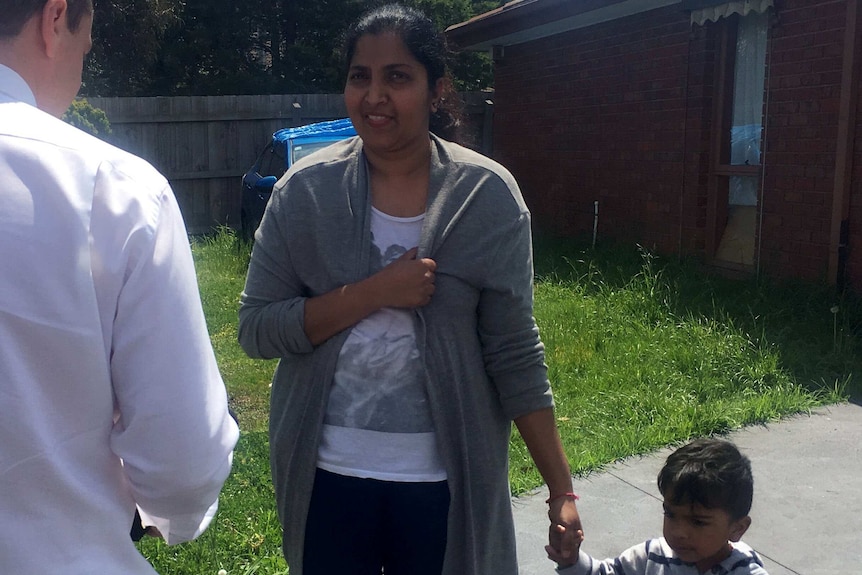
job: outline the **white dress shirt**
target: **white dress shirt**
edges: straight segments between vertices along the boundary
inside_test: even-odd
[[[0,64],[0,574],[153,574],[153,569],[137,551],[128,534],[137,505],[147,525],[155,525],[170,544],[192,539],[206,528],[216,510],[218,494],[229,472],[238,430],[228,413],[226,394],[206,330],[186,231],[174,196],[166,180],[148,163],[86,134],[37,109],[32,92],[21,77]]]

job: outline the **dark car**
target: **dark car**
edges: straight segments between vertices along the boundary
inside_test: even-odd
[[[260,223],[266,206],[272,193],[273,186],[289,167],[302,158],[333,143],[354,136],[356,132],[350,120],[345,118],[278,130],[258,157],[254,164],[242,177],[241,223],[241,234],[248,239],[252,239],[255,231]]]

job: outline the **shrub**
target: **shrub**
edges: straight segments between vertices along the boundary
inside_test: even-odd
[[[111,128],[107,116],[104,111],[91,105],[86,99],[81,98],[75,100],[61,118],[68,123],[92,135],[103,138],[111,134]]]

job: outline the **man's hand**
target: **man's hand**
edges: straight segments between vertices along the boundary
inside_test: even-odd
[[[154,526],[143,527],[142,523],[142,519],[139,512],[136,510],[135,516],[133,522],[130,532],[130,536],[133,541],[139,541],[145,536],[160,538],[163,538],[158,529]]]

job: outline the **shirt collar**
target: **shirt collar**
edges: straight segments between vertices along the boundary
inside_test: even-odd
[[[14,101],[19,101],[36,107],[37,105],[35,97],[31,89],[22,77],[12,69],[0,63],[0,93],[8,97]]]

